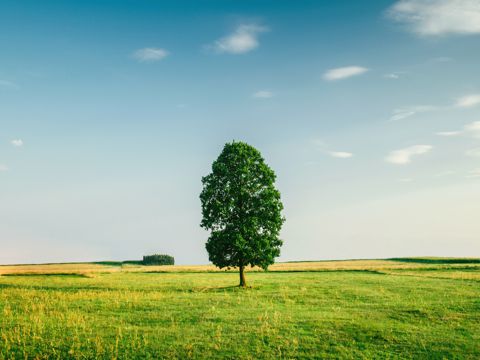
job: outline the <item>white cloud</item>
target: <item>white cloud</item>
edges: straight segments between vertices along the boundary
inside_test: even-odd
[[[402,178],[398,180],[400,181],[398,182],[408,183],[413,181],[413,179],[411,178]]]
[[[475,148],[473,149],[468,150],[464,153],[468,156],[473,157],[480,157],[480,148]]]
[[[391,7],[388,11],[388,15],[394,20],[400,23],[406,24],[409,30],[421,36],[438,36],[450,34],[480,34],[480,2],[477,0],[400,0]]]
[[[343,158],[343,159],[347,158],[351,158],[353,155],[353,153],[341,151],[329,151],[328,154],[333,157],[338,158]]]
[[[457,136],[463,133],[460,131],[442,131],[440,132],[435,133],[436,135],[441,136],[448,137]]]
[[[271,98],[275,95],[270,91],[266,90],[262,90],[255,92],[252,96],[255,98],[261,98],[265,99],[267,98]]]
[[[259,34],[270,30],[266,27],[253,24],[243,24],[238,26],[234,32],[214,42],[213,46],[210,46],[218,53],[241,54],[249,52],[255,49],[259,46],[258,38]]]
[[[0,164],[0,172],[7,171],[8,169],[8,167],[6,165],[2,164]]]
[[[469,178],[480,178],[480,169],[478,169],[470,171],[466,177]]]
[[[23,140],[19,139],[13,139],[12,141],[11,139],[11,144],[16,147],[22,147],[24,143]]]
[[[469,108],[477,105],[480,104],[480,94],[471,94],[462,97],[458,99],[457,100],[455,104],[456,107]]]
[[[416,145],[403,149],[393,151],[384,159],[388,162],[394,164],[407,164],[411,162],[412,157],[419,155],[424,154],[430,151],[433,147],[429,145]]]
[[[159,61],[165,58],[170,54],[167,50],[160,48],[145,48],[137,50],[133,53],[133,57],[139,61],[140,62],[154,62]]]
[[[366,68],[359,66],[347,66],[349,67],[344,67],[331,69],[325,72],[323,76],[324,79],[330,81],[334,81],[348,78],[354,76],[360,75],[370,70]]]

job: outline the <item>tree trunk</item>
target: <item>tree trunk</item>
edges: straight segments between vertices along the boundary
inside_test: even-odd
[[[240,275],[240,282],[239,286],[242,287],[246,287],[246,283],[244,271],[244,267],[243,265],[239,267]]]

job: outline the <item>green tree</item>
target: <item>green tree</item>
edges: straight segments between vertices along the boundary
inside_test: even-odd
[[[234,141],[225,145],[222,152],[212,166],[212,173],[202,178],[203,189],[200,195],[203,219],[201,223],[202,227],[211,231],[206,247],[211,262],[221,268],[239,267],[240,277],[240,286],[246,287],[244,271],[246,266],[258,266],[266,270],[280,254],[281,241],[278,236],[282,225],[285,220],[281,213],[283,208],[279,192],[275,187],[276,176],[272,169],[265,163],[259,151],[246,143]]]

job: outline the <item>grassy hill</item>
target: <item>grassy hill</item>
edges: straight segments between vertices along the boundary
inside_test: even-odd
[[[480,358],[480,264],[477,258],[459,261],[422,258],[416,259],[331,261],[275,264],[268,273],[253,269],[247,276],[251,289],[237,289],[238,275],[234,272],[224,272],[209,266],[143,266],[132,264],[103,264],[95,263],[0,266],[0,358],[118,358],[122,359],[149,358],[229,358],[233,359],[324,358]]]

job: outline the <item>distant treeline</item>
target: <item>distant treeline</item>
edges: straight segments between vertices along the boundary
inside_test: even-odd
[[[476,264],[480,263],[480,259],[458,258],[391,258],[387,260],[403,262],[419,263],[434,264]]]
[[[174,257],[169,255],[163,254],[155,254],[153,255],[149,255],[143,256],[143,260],[137,260],[115,261],[107,261],[95,262],[95,264],[115,266],[128,265],[174,265]]]

